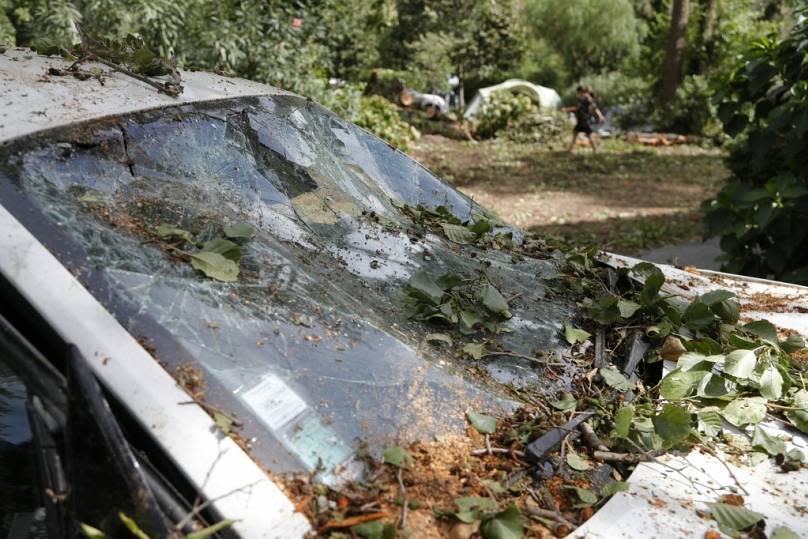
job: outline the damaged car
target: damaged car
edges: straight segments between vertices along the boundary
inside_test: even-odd
[[[803,459],[808,391],[788,359],[808,332],[806,288],[711,273],[645,265],[620,257],[556,248],[509,225],[390,145],[305,98],[259,84],[197,72],[183,72],[183,93],[170,96],[121,73],[105,73],[103,83],[62,75],[69,63],[14,48],[0,56],[0,241],[0,372],[15,436],[2,440],[3,453],[33,465],[15,469],[15,498],[0,526],[11,537],[143,534],[150,537],[301,537],[311,534],[388,538],[408,528],[416,537],[454,533],[465,525],[485,537],[515,537],[541,529],[581,537],[686,537],[720,526],[721,531],[746,530],[762,523],[807,534]],[[724,448],[692,440],[722,434],[759,460],[728,463]],[[659,514],[659,502],[681,517],[675,528]],[[761,381],[766,376],[780,379],[778,392]]]

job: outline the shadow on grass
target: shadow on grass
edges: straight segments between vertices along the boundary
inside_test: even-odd
[[[553,237],[577,243],[596,244],[602,249],[620,254],[635,255],[644,250],[670,245],[702,240],[702,215],[698,210],[664,215],[644,216],[625,218],[613,218],[596,221],[585,221],[561,225],[543,225],[530,228],[529,232],[545,237]]]

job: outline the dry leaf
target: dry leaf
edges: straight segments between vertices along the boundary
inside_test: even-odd
[[[668,336],[665,340],[660,351],[661,356],[664,360],[673,361],[677,361],[681,355],[687,351],[686,349],[678,338],[673,336]]]

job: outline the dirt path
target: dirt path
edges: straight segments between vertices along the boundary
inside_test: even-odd
[[[589,149],[581,148],[571,155],[559,149],[553,150],[530,145],[496,141],[472,143],[427,134],[418,142],[411,154],[436,173],[503,218],[526,229],[543,233],[596,241],[613,250],[629,253],[656,246],[692,240],[701,235],[699,204],[719,188],[728,173],[721,161],[721,152],[690,146],[648,148],[617,141],[605,141],[600,153],[594,156]]]

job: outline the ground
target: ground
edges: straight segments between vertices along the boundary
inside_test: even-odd
[[[648,147],[617,140],[604,140],[600,152],[594,156],[589,148],[580,146],[570,155],[559,142],[553,147],[496,140],[477,142],[452,140],[438,135],[425,135],[414,146],[410,154],[434,172],[506,220],[530,231],[572,239],[597,242],[602,248],[623,254],[636,254],[643,250],[700,239],[702,234],[700,203],[719,190],[729,173],[723,164],[723,154],[719,149],[687,145]]]

